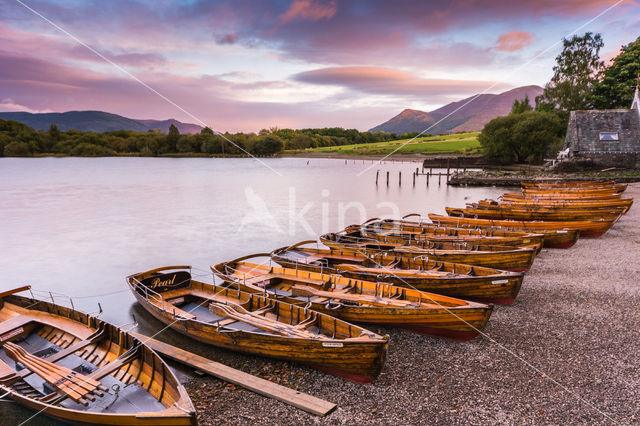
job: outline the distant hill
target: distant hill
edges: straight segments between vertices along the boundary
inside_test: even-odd
[[[100,132],[119,130],[129,130],[145,132],[149,130],[161,129],[166,134],[171,124],[175,125],[181,133],[198,133],[202,130],[201,126],[195,124],[183,123],[174,119],[164,120],[139,120],[101,111],[70,111],[62,113],[40,113],[16,112],[0,112],[1,119],[18,121],[38,130],[47,130],[52,123],[56,124],[60,130],[67,130],[74,129],[83,131]]]
[[[427,132],[432,134],[447,133],[453,133],[461,131],[480,131],[486,123],[496,117],[509,114],[514,100],[524,98],[527,94],[532,105],[535,101],[535,97],[541,94],[544,88],[533,85],[520,87],[498,94],[480,94],[470,103],[443,120]],[[385,122],[369,130],[370,132],[381,131],[399,134],[411,132],[421,132],[433,125],[472,99],[474,96],[456,102],[452,102],[434,111],[426,112],[410,109],[406,109],[396,116]]]

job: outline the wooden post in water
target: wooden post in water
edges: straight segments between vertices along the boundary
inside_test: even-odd
[[[441,185],[441,179],[442,173],[438,173],[439,178],[438,180],[438,184]]]
[[[413,185],[415,188],[415,183],[416,179],[417,171],[414,173],[413,174]]]
[[[450,171],[448,168],[447,170],[446,183],[448,183],[450,178]]]
[[[427,174],[426,177],[426,185],[428,188],[429,184],[429,180],[430,174]]]
[[[420,168],[416,167],[416,172],[415,170],[416,176],[419,172],[419,169]]]
[[[375,182],[377,187],[378,183],[379,171],[378,169],[376,172],[376,180]]]
[[[401,186],[401,171],[399,171],[399,186]]]
[[[389,173],[391,172],[387,171],[386,176],[386,183],[388,187],[389,185]]]

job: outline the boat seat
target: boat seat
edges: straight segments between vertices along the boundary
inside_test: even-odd
[[[192,319],[190,320],[196,319],[196,316],[185,311],[170,303],[165,300],[162,300],[162,303],[154,298],[149,298],[148,301],[156,306],[160,307],[162,309],[167,312],[172,313],[176,316],[182,317],[186,319]]]
[[[3,361],[1,359],[0,361],[0,381],[1,381],[8,378],[12,376],[17,372]]]

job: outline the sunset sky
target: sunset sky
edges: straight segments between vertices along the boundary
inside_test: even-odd
[[[267,127],[314,127],[339,126],[367,130],[407,108],[430,110],[490,88],[489,93],[497,93],[514,87],[532,84],[544,85],[550,79],[555,57],[562,50],[559,43],[526,66],[522,66],[611,6],[617,1],[583,0],[561,0],[345,1],[284,0],[278,1],[170,1],[72,0],[66,1],[2,0],[0,10],[0,111],[60,112],[71,110],[103,110],[134,118],[175,119],[197,123],[193,117],[178,109],[35,14],[26,5],[113,61],[217,131],[255,131]],[[640,36],[640,10],[636,1],[626,0],[577,32],[600,32],[606,44],[600,56],[610,60],[621,46]]]

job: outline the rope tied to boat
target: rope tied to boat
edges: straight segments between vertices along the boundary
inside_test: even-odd
[[[115,403],[119,396],[120,387],[119,384],[113,384],[111,387],[111,388],[114,392],[114,397],[112,401],[104,408],[105,412],[107,410]]]

